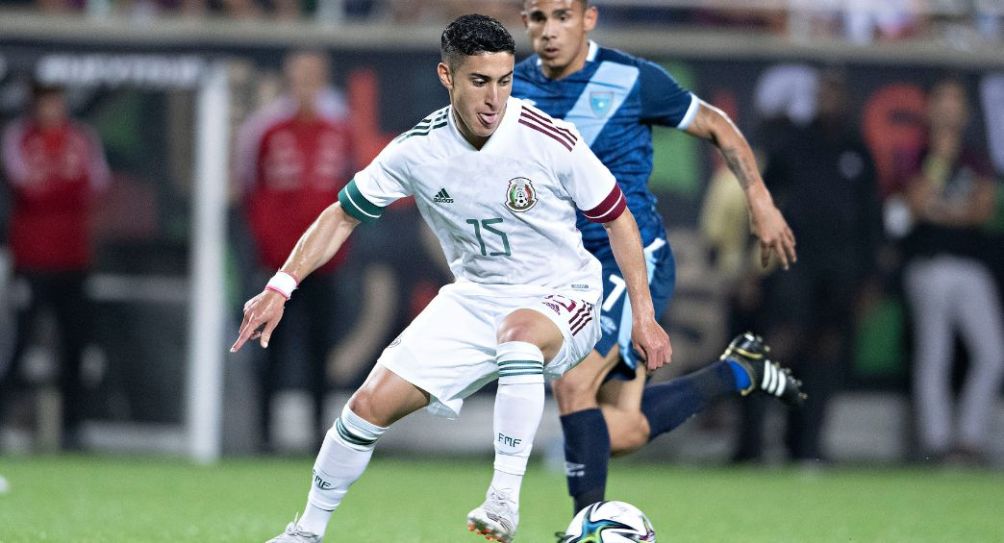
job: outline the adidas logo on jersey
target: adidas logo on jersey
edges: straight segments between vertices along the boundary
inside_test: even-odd
[[[455,203],[453,199],[443,187],[434,197],[433,200],[434,203],[446,203],[450,204]]]

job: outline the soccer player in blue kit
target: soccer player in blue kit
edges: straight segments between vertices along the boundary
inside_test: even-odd
[[[664,69],[649,61],[597,45],[587,37],[598,21],[598,10],[586,0],[524,0],[523,20],[535,53],[516,66],[513,95],[528,100],[551,116],[572,122],[600,160],[613,172],[640,227],[648,268],[650,289],[657,314],[665,310],[674,290],[675,265],[661,217],[655,207],[656,199],[647,186],[653,163],[652,125],[671,126],[716,145],[745,192],[754,235],[759,239],[762,265],[766,266],[773,254],[785,270],[796,261],[795,238],[763,183],[749,144],[727,115],[680,86]],[[580,216],[578,222],[586,248],[603,263],[604,293],[601,316],[602,337],[586,360],[553,383],[565,440],[566,475],[576,511],[604,498],[609,456],[634,451],[661,434],[670,431],[720,397],[757,391],[774,396],[790,406],[802,403],[801,383],[787,370],[767,358],[767,348],[760,337],[748,333],[735,338],[718,361],[694,373],[660,384],[646,386],[646,369],[631,346],[632,312],[624,294],[624,282],[614,261],[606,233]]]

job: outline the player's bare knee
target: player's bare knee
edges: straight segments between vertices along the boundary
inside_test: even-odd
[[[354,413],[366,421],[379,426],[389,426],[390,421],[385,420],[379,414],[373,392],[364,386],[354,393],[348,402],[348,408]]]
[[[525,342],[533,344],[540,348],[546,362],[554,358],[557,354],[561,347],[563,339],[560,332],[552,322],[536,311],[523,309],[515,311],[504,318],[496,333],[496,337],[498,344],[515,341]]]

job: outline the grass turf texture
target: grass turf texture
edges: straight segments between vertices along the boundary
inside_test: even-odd
[[[836,469],[822,472],[712,468],[702,469],[615,462],[607,496],[636,504],[651,517],[661,542],[741,541],[745,542],[1004,541],[1004,526],[999,509],[1004,500],[1004,474],[989,472]],[[11,492],[0,496],[0,542],[260,542],[278,533],[303,505],[310,477],[310,459],[229,460],[215,467],[196,467],[177,460],[101,457],[0,458],[0,473],[10,481]],[[465,513],[480,502],[490,475],[490,461],[382,459],[378,456],[334,516],[328,542],[388,541],[414,543],[483,542],[464,530]],[[571,516],[561,474],[545,471],[536,460],[524,484],[519,543],[549,543]]]

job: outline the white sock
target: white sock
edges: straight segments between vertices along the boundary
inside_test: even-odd
[[[326,434],[324,441],[313,466],[313,479],[304,513],[298,522],[299,527],[311,533],[323,536],[332,513],[340,504],[348,489],[362,474],[370,461],[375,443],[387,428],[377,426],[363,419],[351,411],[346,404],[339,418]]]
[[[494,408],[494,447],[495,451],[494,474],[491,486],[497,490],[505,491],[518,505],[520,488],[532,447],[534,437],[542,417],[544,401],[543,355],[539,348],[528,342],[511,341],[498,345],[496,358],[499,368],[498,385]]]

